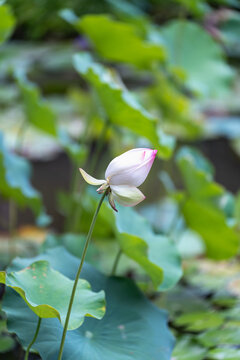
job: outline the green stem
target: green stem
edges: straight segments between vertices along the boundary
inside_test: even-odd
[[[29,353],[32,346],[35,342],[38,335],[41,323],[42,318],[39,317],[38,320],[38,322],[36,330],[34,336],[32,340],[28,346],[28,347],[25,354],[24,360],[28,360]]]
[[[74,299],[77,286],[79,278],[84,262],[88,246],[90,242],[92,235],[92,234],[97,217],[98,214],[104,199],[108,191],[108,188],[103,194],[100,200],[92,220],[90,227],[85,244],[83,252],[78,270],[75,279],[71,295],[69,304],[66,318],[63,331],[60,347],[58,358],[58,360],[61,360],[62,358],[63,349],[67,330],[71,312]]]
[[[116,256],[113,266],[111,273],[112,276],[116,274],[117,267],[121,256],[122,255],[122,251],[120,248]]]

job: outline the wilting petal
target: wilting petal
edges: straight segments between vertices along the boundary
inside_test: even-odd
[[[116,208],[114,200],[113,194],[111,191],[108,197],[109,201],[109,203],[113,209],[114,211],[118,212],[118,210]]]
[[[106,170],[105,175],[106,179],[108,180],[110,185],[127,185],[131,186],[136,187],[140,186],[145,180],[151,168],[157,152],[158,151],[146,148],[137,148],[126,152],[119,156],[113,159],[108,166]]]
[[[139,203],[145,199],[145,197],[141,191],[137,188],[132,186],[122,185],[113,185],[111,187],[113,199],[119,203],[121,205],[129,207],[137,205]]]
[[[82,176],[86,182],[92,185],[96,185],[95,186],[104,184],[106,181],[107,180],[103,180],[97,179],[88,174],[82,169],[81,168],[79,169]]]

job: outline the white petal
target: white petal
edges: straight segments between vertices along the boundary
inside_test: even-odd
[[[113,185],[111,187],[113,198],[116,201],[121,205],[129,207],[137,205],[139,203],[145,199],[145,197],[141,191],[137,188],[132,186],[122,185]]]
[[[96,186],[104,184],[106,181],[107,180],[103,180],[97,179],[88,174],[82,169],[81,168],[79,169],[82,176],[86,182],[92,185],[95,185]]]
[[[146,148],[137,148],[126,152],[112,160],[108,166],[105,173],[105,177],[109,180],[109,185],[127,185],[137,187],[141,185],[145,180],[151,168],[157,152],[158,151]]]

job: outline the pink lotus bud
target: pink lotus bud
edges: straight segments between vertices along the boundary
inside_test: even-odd
[[[100,193],[104,192],[109,187],[109,201],[114,210],[116,210],[114,200],[115,200],[120,204],[124,206],[135,206],[146,198],[138,188],[145,180],[151,168],[157,152],[158,151],[146,148],[137,148],[126,152],[112,160],[107,167],[105,174],[105,180],[98,180],[89,175],[82,169],[79,169],[85,181],[92,185],[102,185],[96,190]]]

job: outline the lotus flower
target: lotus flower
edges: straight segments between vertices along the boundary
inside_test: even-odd
[[[102,193],[107,190],[109,197],[109,202],[113,209],[116,211],[115,201],[124,206],[135,206],[146,198],[138,188],[145,180],[151,168],[157,152],[158,151],[146,148],[137,148],[128,151],[113,159],[108,166],[105,173],[105,179],[96,179],[88,174],[83,169],[79,169],[85,181],[90,184],[96,186],[101,185],[97,190],[98,193]]]

